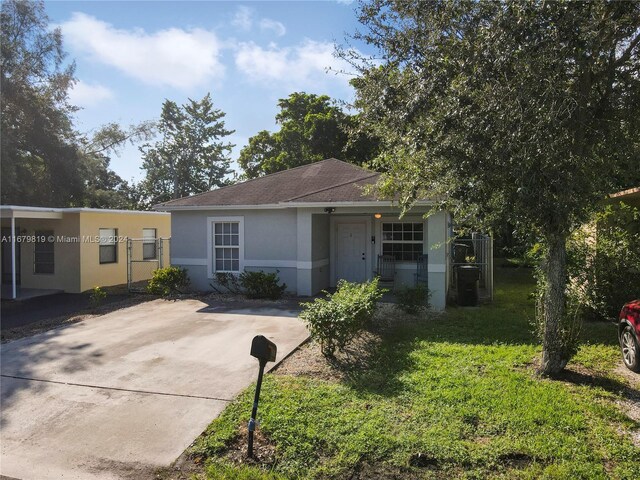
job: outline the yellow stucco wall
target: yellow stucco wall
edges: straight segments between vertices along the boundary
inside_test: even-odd
[[[80,244],[76,242],[70,242],[58,241],[60,237],[78,238],[79,226],[79,213],[65,213],[61,219],[50,219],[22,218],[16,219],[18,234],[25,240],[20,242],[20,261],[21,287],[26,288],[51,289],[57,289],[69,292],[80,292],[80,264],[79,260]],[[51,231],[56,238],[54,242],[54,274],[34,274],[34,256],[35,244],[31,239],[37,231]],[[8,222],[3,221],[3,225]]]
[[[142,238],[144,228],[155,228],[157,237],[167,238],[171,236],[171,222],[170,215],[152,212],[108,212],[93,211],[80,213],[80,235],[86,238],[92,238],[96,241],[86,241],[81,244],[80,255],[81,281],[79,287],[81,292],[99,286],[107,286],[123,284],[127,282],[127,257],[125,237],[134,238]],[[99,244],[97,240],[100,228],[117,228],[117,235],[122,241],[117,242],[117,263],[100,264],[99,257]]]

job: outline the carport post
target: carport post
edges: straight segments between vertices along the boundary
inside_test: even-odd
[[[11,255],[12,277],[12,298],[14,301],[17,297],[17,290],[16,267],[16,231],[15,218],[12,214],[11,221]]]

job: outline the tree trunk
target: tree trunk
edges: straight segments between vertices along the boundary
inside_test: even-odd
[[[560,372],[566,365],[568,360],[564,343],[562,328],[562,322],[565,312],[566,266],[566,239],[564,235],[553,235],[548,237],[548,252],[544,271],[545,277],[545,284],[542,301],[543,305],[544,327],[542,364],[539,371],[543,375],[554,375]]]

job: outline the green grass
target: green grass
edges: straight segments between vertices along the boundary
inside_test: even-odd
[[[266,376],[260,406],[261,431],[276,445],[276,461],[269,472],[256,467],[233,467],[224,458],[225,447],[236,437],[239,427],[246,423],[254,389],[249,388],[216,419],[191,450],[194,454],[208,459],[207,479],[347,478],[354,474],[364,478],[376,478],[391,474],[415,478],[495,478],[640,479],[640,452],[622,432],[637,429],[640,425],[624,416],[614,402],[622,385],[611,372],[618,359],[614,326],[610,324],[586,324],[582,335],[592,342],[581,348],[575,360],[605,379],[596,386],[537,378],[531,364],[540,352],[529,325],[533,314],[533,302],[528,295],[534,290],[529,271],[500,268],[494,304],[475,309],[451,308],[444,317],[399,325],[386,334],[371,355],[369,368],[350,373],[345,382],[326,381],[308,377]]]

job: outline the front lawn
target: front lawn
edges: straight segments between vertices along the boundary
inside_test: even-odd
[[[591,341],[580,350],[563,381],[537,378],[534,365],[539,349],[528,325],[533,315],[533,302],[528,296],[534,288],[528,270],[498,269],[494,304],[475,309],[451,308],[445,316],[417,321],[398,320],[359,349],[364,358],[343,362],[340,367],[322,367],[336,375],[318,375],[314,368],[305,373],[305,362],[319,354],[314,346],[304,348],[286,361],[293,367],[265,377],[259,412],[260,434],[257,442],[260,461],[248,466],[241,463],[245,432],[254,388],[248,389],[217,418],[191,449],[191,456],[207,464],[206,478],[506,478],[615,478],[640,479],[640,449],[636,444],[640,424],[624,414],[630,398],[638,402],[637,384],[632,386],[615,368],[619,362],[614,327],[608,323],[586,324],[582,337]]]

